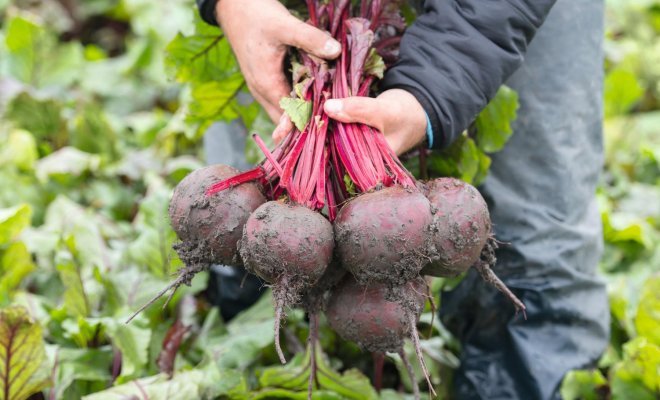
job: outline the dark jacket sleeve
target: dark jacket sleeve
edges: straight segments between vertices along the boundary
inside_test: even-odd
[[[401,88],[409,91],[418,99],[429,116],[434,133],[433,148],[443,148],[449,145],[475,118],[497,91],[499,87],[522,63],[527,46],[556,0],[425,0],[421,14],[407,30],[403,36],[400,48],[400,59],[386,74],[383,84],[384,88]]]
[[[196,0],[196,2],[201,18],[208,24],[217,26],[218,24],[216,20],[215,13],[215,7],[217,3],[217,0]]]

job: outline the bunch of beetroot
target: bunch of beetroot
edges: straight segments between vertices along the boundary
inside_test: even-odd
[[[272,285],[276,314],[276,350],[282,362],[286,362],[279,344],[279,323],[287,306],[301,306],[310,314],[310,342],[317,339],[319,313],[324,311],[331,326],[343,339],[354,341],[369,352],[402,354],[404,338],[413,340],[420,364],[433,393],[420,348],[416,325],[429,295],[423,276],[456,276],[474,265],[486,280],[505,292],[521,311],[525,307],[492,273],[494,247],[487,205],[475,188],[455,179],[443,178],[425,183],[416,182],[388,146],[382,133],[366,125],[333,121],[322,111],[326,99],[372,95],[375,81],[382,76],[386,64],[394,62],[404,25],[397,2],[386,0],[363,0],[357,8],[348,0],[307,0],[308,23],[327,31],[342,44],[343,51],[338,60],[327,64],[300,51],[292,55],[293,94],[281,104],[297,125],[272,152],[258,137],[254,137],[266,158],[254,169],[244,172],[218,165],[203,168],[187,176],[175,190],[170,207],[170,218],[180,241],[175,248],[186,265],[170,288],[189,283],[193,275],[214,263],[241,266]],[[314,384],[316,357],[311,355],[310,394]]]

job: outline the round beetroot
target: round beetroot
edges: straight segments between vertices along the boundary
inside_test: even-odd
[[[411,191],[398,187],[390,187],[377,191],[363,194],[351,200],[343,206],[334,222],[337,246],[337,253],[343,266],[353,274],[360,283],[385,282],[394,285],[402,284],[419,275],[420,270],[428,259],[425,255],[429,226],[432,221],[431,207],[428,200],[419,191]]]
[[[217,194],[208,196],[205,192],[212,184],[236,175],[239,171],[231,167],[223,165],[212,165],[194,171],[185,177],[176,187],[169,205],[169,214],[172,226],[181,242],[173,245],[185,266],[177,271],[178,277],[138,310],[128,319],[127,323],[168,291],[172,289],[167,301],[168,303],[180,285],[190,285],[193,278],[200,272],[207,270],[212,263],[219,263],[229,265],[241,265],[236,243],[240,240],[244,225],[252,211],[266,200],[255,184],[251,183],[242,184]]]
[[[228,265],[240,265],[240,260],[237,255],[237,243],[241,238],[244,225],[252,212],[266,200],[254,183],[245,183],[210,196],[206,195],[206,191],[212,184],[238,174],[239,170],[223,165],[212,165],[194,171],[185,177],[176,187],[169,207],[169,214],[173,229],[182,243],[177,246],[178,252],[185,264],[206,263],[216,263]]]
[[[304,290],[316,284],[326,271],[332,257],[334,245],[333,225],[319,213],[302,206],[294,206],[275,201],[271,201],[262,205],[253,213],[245,224],[243,236],[240,242],[240,253],[246,269],[273,284],[273,297],[275,304],[275,347],[281,362],[286,362],[279,340],[280,326],[286,305],[299,304]],[[313,319],[317,318],[314,312]]]
[[[258,207],[246,222],[240,246],[240,253],[247,269],[270,283],[276,283],[285,277],[290,285],[307,286],[315,284],[324,273],[331,260],[334,246],[333,229],[329,221],[320,214],[305,207],[290,205],[275,201],[270,201]]]
[[[409,315],[413,315],[415,320],[419,318],[425,302],[425,283],[421,276],[403,285],[393,288],[385,284],[377,283],[362,287],[352,276],[347,276],[332,292],[327,306],[326,313],[330,325],[343,339],[355,342],[362,348],[372,352],[397,352],[402,348],[404,338],[409,337],[411,332]]]
[[[428,183],[428,198],[434,211],[433,222],[431,226],[431,236],[432,240],[429,253],[432,262],[425,266],[422,271],[423,275],[446,277],[455,276],[469,269],[478,259],[491,233],[491,223],[487,205],[478,190],[465,182],[452,178],[439,178]]]

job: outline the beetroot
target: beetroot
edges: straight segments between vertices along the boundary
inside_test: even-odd
[[[233,187],[215,196],[205,196],[206,188],[215,182],[238,174],[239,170],[223,165],[212,165],[194,171],[185,177],[175,189],[169,208],[169,213],[173,229],[182,242],[175,248],[186,265],[202,263],[215,263],[229,265],[240,265],[237,250],[237,244],[242,235],[244,225],[251,213],[266,200],[254,183],[248,183]]]
[[[426,283],[423,278],[419,277],[400,286],[391,286],[387,284],[379,283],[362,286],[352,276],[347,276],[333,291],[329,300],[326,312],[329,324],[343,339],[355,342],[362,348],[372,352],[397,352],[405,361],[406,357],[403,351],[404,338],[409,337],[413,340],[419,361],[428,383],[431,391],[433,390],[421,351],[416,324],[423,310],[426,299]],[[411,379],[417,398],[418,394],[415,383],[415,379]]]
[[[430,202],[434,212],[433,222],[431,226],[431,244],[429,248],[429,256],[432,262],[425,266],[422,271],[423,275],[443,277],[457,276],[473,266],[485,281],[499,290],[512,302],[516,309],[525,314],[525,306],[496,275],[492,269],[496,262],[495,251],[498,245],[492,234],[490,218],[486,202],[476,188],[462,181],[452,178],[440,178],[428,183],[424,191]]]
[[[299,286],[307,286],[315,284],[323,274],[331,260],[334,244],[332,224],[320,214],[305,207],[289,205],[280,202],[270,201],[257,208],[247,221],[240,246],[240,253],[247,269],[268,282],[275,283],[287,279],[288,285]]]
[[[334,222],[336,235],[337,251],[342,265],[353,274],[360,283],[365,284],[372,282],[386,282],[392,285],[401,285],[417,276],[428,258],[424,254],[428,239],[428,230],[433,218],[429,202],[422,193],[397,187],[390,187],[381,190],[360,195],[344,205]]]
[[[175,244],[174,248],[185,266],[178,271],[178,277],[148,302],[137,310],[127,321],[127,323],[168,291],[173,289],[166,303],[171,299],[178,287],[182,285],[190,285],[193,278],[197,273],[207,270],[211,264],[242,265],[237,250],[237,244],[241,237],[245,223],[252,212],[266,200],[255,183],[247,183],[232,187],[217,196],[210,197],[206,195],[207,187],[218,180],[225,180],[240,173],[239,171],[229,166],[217,164],[198,169],[186,176],[175,188],[168,210],[172,226],[181,242]]]
[[[449,277],[461,274],[473,265],[478,259],[491,233],[490,217],[486,203],[477,189],[462,181],[452,178],[439,178],[428,183],[428,199],[434,211],[431,233],[432,240],[429,254],[432,262],[424,267],[421,274],[442,277]]]
[[[297,304],[303,290],[315,284],[324,274],[331,260],[334,247],[333,229],[331,223],[320,214],[305,207],[290,205],[275,201],[270,201],[259,207],[250,217],[245,225],[243,237],[240,243],[240,253],[247,269],[273,285],[273,294],[276,307],[275,329],[276,339],[276,349],[282,363],[286,362],[279,344],[279,327],[285,306]]]

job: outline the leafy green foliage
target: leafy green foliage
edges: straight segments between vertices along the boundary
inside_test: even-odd
[[[167,54],[166,65],[179,82],[188,84],[190,88],[190,99],[186,121],[196,126],[196,136],[201,136],[212,122],[220,120],[231,121],[241,117],[248,127],[253,123],[259,109],[245,92],[245,82],[228,42],[219,29],[207,25],[196,16],[195,33],[191,35],[184,35],[179,33],[166,49]]]
[[[25,309],[21,307],[8,307],[0,311],[0,377],[0,400],[17,400],[24,399],[48,386],[48,368],[46,364],[46,358],[44,344],[42,338],[41,327],[32,320]]]

